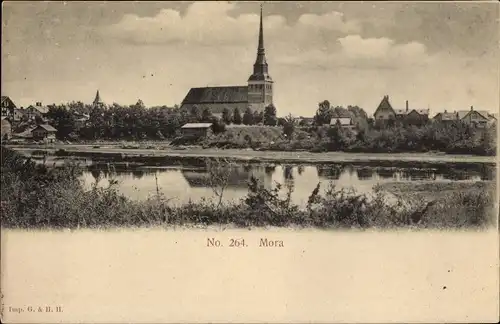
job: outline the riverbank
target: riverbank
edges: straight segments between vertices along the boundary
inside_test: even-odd
[[[49,146],[35,145],[5,145],[7,147],[24,154],[30,154],[34,152],[46,152],[51,155],[92,157],[101,158],[120,158],[124,161],[151,160],[161,161],[170,158],[223,158],[234,161],[249,162],[290,163],[304,163],[317,164],[337,162],[361,163],[380,162],[395,162],[442,163],[479,163],[496,164],[496,156],[458,155],[435,153],[360,153],[328,152],[314,153],[303,151],[288,152],[284,151],[261,151],[249,149],[205,149],[198,147],[184,147],[180,148],[165,146],[150,149],[144,148],[133,148],[125,149],[117,145],[105,145],[101,146],[87,145],[54,144]]]

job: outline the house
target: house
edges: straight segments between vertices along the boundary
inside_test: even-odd
[[[374,118],[376,121],[383,120],[381,121],[394,120],[399,120],[407,124],[413,124],[418,125],[427,122],[429,119],[429,109],[409,109],[409,104],[407,99],[405,109],[394,109],[389,101],[389,98],[386,94],[374,113]]]
[[[382,121],[394,120],[396,117],[396,113],[389,101],[389,96],[385,95],[374,113],[374,119],[377,121],[381,120]]]
[[[438,122],[445,123],[450,123],[458,120],[458,114],[455,112],[447,112],[447,110],[446,110],[443,112],[437,113],[433,118],[433,120]]]
[[[496,122],[496,118],[487,111],[481,110],[474,110],[473,106],[471,106],[470,110],[466,111],[458,111],[457,114],[458,120],[478,128],[484,128],[493,124]]]
[[[405,109],[394,109],[395,113],[396,119],[401,121],[406,124],[419,125],[426,123],[429,119],[429,109],[409,109],[409,104],[407,99],[406,101],[406,105]]]
[[[16,106],[12,100],[7,96],[1,96],[1,115],[2,117],[6,117],[13,118],[14,112],[17,107]]]
[[[32,136],[34,140],[43,140],[47,141],[52,142],[55,140],[55,135],[57,131],[55,128],[50,125],[46,124],[41,124],[43,125],[39,125],[31,131]]]
[[[402,116],[403,122],[407,124],[418,125],[425,124],[429,119],[429,110],[427,109],[412,109],[407,112],[406,115]]]
[[[2,117],[1,120],[1,138],[2,140],[6,139],[10,139],[12,134],[12,128],[11,124],[7,118],[6,117]]]
[[[212,123],[188,123],[181,127],[181,132],[183,137],[190,138],[198,138],[206,136],[210,134],[211,133],[211,129]]]
[[[14,113],[12,117],[12,120],[16,122],[21,121],[25,115],[24,110],[22,107],[20,108],[16,108],[14,109]]]
[[[24,110],[25,115],[26,115],[29,120],[34,120],[37,116],[43,119],[46,118],[49,109],[45,106],[43,106],[41,102],[36,102],[35,106],[31,105]]]
[[[338,125],[343,128],[349,128],[353,129],[355,127],[354,122],[351,116],[347,113],[344,114],[340,113],[334,113],[330,121],[330,125],[333,126]]]

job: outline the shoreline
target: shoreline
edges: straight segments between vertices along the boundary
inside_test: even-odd
[[[36,151],[45,151],[51,153],[55,156],[74,156],[78,157],[115,158],[131,161],[144,160],[155,160],[159,161],[167,159],[184,159],[225,158],[237,162],[298,163],[320,164],[329,163],[359,163],[384,162],[403,163],[407,162],[430,163],[434,164],[453,163],[461,164],[466,163],[479,163],[496,165],[497,156],[459,155],[440,153],[361,153],[339,152],[327,152],[315,153],[304,151],[257,151],[249,149],[207,149],[192,147],[183,149],[173,148],[152,149],[138,148],[127,149],[105,145],[96,149],[91,145],[66,145],[38,146],[28,146],[6,145],[6,147],[21,153],[28,153]]]

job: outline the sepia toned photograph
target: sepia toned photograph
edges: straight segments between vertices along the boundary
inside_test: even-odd
[[[290,270],[291,255],[304,255],[306,244],[318,244],[316,263],[340,245],[349,246],[341,258],[368,253],[381,259],[418,258],[430,272],[434,264],[445,267],[442,275],[453,275],[453,267],[446,263],[463,262],[466,254],[485,258],[452,282],[470,283],[473,290],[454,290],[457,296],[480,294],[486,302],[457,308],[458,299],[445,301],[452,317],[426,316],[394,307],[391,314],[376,313],[374,302],[361,299],[371,317],[362,317],[347,295],[335,314],[322,311],[334,306],[289,300],[289,308],[249,313],[235,306],[233,310],[247,322],[346,321],[420,321],[498,319],[498,268],[495,253],[498,249],[497,135],[500,94],[500,8],[497,2],[277,2],[27,1],[7,1],[2,4],[1,145],[2,319],[6,322],[177,322],[237,322],[236,313],[215,311],[226,303],[220,299],[208,308],[218,317],[201,311],[191,318],[183,300],[201,298],[194,286],[211,285],[210,279],[186,289],[186,283],[211,278],[222,291],[251,291],[244,278],[212,268],[191,274],[194,262],[249,265],[272,264]],[[390,299],[379,298],[380,308],[408,288],[414,299],[453,291],[449,284],[438,282],[436,290],[417,293],[403,283],[420,282],[421,288],[434,279],[400,259],[417,277],[403,279],[406,272],[374,271],[372,284],[394,285]],[[408,238],[417,234],[422,242],[450,232],[468,231],[490,243],[462,240],[452,257],[443,248],[453,243],[423,245],[395,254],[392,249],[409,243]],[[170,291],[169,286],[184,291],[168,313],[159,312],[160,302]],[[354,280],[360,280],[363,270],[349,261],[336,270]],[[267,286],[283,276],[241,266],[242,271],[263,272],[259,285]],[[342,235],[389,235],[403,231],[409,235],[405,237],[348,239]],[[362,292],[371,285],[350,283],[341,290]],[[311,291],[300,298],[328,295],[327,291]],[[302,317],[297,313],[302,302],[311,308]],[[284,283],[275,290],[285,295],[291,288]],[[149,271],[155,280],[135,282]],[[373,252],[362,252],[348,242],[356,242]],[[148,308],[130,306],[142,298]],[[110,303],[100,316],[98,303]],[[238,278],[238,285],[220,278]],[[410,308],[409,298],[400,301]],[[94,306],[76,309],[84,303]]]

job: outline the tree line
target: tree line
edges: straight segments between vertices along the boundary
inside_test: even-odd
[[[275,149],[302,149],[314,151],[390,152],[415,152],[438,151],[452,153],[468,153],[486,155],[494,155],[496,151],[496,128],[478,129],[460,121],[444,124],[428,121],[420,125],[409,125],[399,121],[395,121],[382,127],[374,122],[363,109],[357,106],[333,106],[326,100],[319,103],[313,119],[313,124],[309,125],[305,120],[299,121],[291,115],[281,118],[277,118],[277,111],[274,105],[267,106],[263,112],[255,112],[248,108],[242,113],[237,109],[224,109],[220,119],[215,117],[208,108],[202,109],[196,106],[189,109],[161,106],[146,108],[140,100],[135,105],[123,106],[116,103],[108,107],[93,107],[77,101],[62,105],[50,105],[47,116],[50,122],[57,130],[57,137],[62,140],[90,140],[109,139],[138,140],[147,139],[156,140],[177,138],[179,130],[185,123],[212,122],[215,133],[225,132],[225,126],[231,124],[281,126],[286,141],[274,143]],[[354,129],[347,129],[337,125],[327,126],[333,116],[350,116],[354,124]],[[88,120],[84,123],[78,121],[80,114],[88,114]]]
[[[172,138],[178,135],[178,131],[184,124],[189,123],[209,122],[214,123],[215,131],[223,131],[228,124],[259,125],[268,125],[273,126],[278,125],[277,111],[274,105],[267,106],[263,112],[252,111],[249,107],[242,114],[237,107],[232,111],[224,109],[220,119],[214,116],[208,108],[200,109],[197,105],[189,109],[183,109],[177,106],[173,107],[162,106],[146,108],[141,100],[134,105],[124,106],[115,103],[108,107],[95,107],[78,102],[59,105],[50,105],[47,115],[47,119],[57,130],[57,139],[75,139],[79,138],[88,140],[107,139],[157,139]],[[79,115],[87,114],[88,118],[85,122],[79,121]]]

